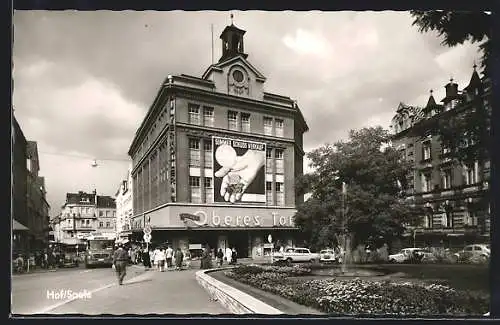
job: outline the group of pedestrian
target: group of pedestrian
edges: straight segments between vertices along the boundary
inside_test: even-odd
[[[225,252],[220,247],[216,255],[217,262],[217,266],[220,267],[223,265],[225,259],[226,260],[228,264],[233,265],[237,263],[237,261],[238,255],[236,250],[233,246],[232,250],[231,248],[227,248],[226,247]]]
[[[190,256],[189,252],[184,253],[179,247],[175,250],[169,245],[166,249],[161,246],[154,249],[145,248],[142,253],[142,262],[146,269],[150,269],[153,268],[161,272],[172,269],[177,270],[182,270],[184,264],[189,268],[190,266]]]

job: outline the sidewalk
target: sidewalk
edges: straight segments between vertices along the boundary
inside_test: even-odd
[[[72,301],[49,312],[53,314],[66,314],[77,313],[90,315],[107,314],[119,315],[130,314],[213,314],[228,314],[228,311],[224,309],[220,303],[211,300],[206,292],[196,281],[195,274],[199,269],[194,268],[189,270],[160,272],[153,270],[148,271],[134,278],[126,277],[123,285],[119,286],[115,284],[107,288],[94,293],[90,299]],[[137,268],[141,266],[133,266],[129,269]]]

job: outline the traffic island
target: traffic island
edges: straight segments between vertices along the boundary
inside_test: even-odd
[[[201,270],[196,273],[196,278],[198,282],[208,293],[212,299],[217,301],[225,307],[229,312],[236,314],[253,314],[276,315],[283,314],[283,312],[257,299],[246,293],[220,281],[211,276],[210,273],[222,270],[220,269],[211,269],[207,270]]]

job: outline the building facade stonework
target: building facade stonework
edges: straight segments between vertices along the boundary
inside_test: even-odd
[[[448,119],[467,110],[474,110],[476,105],[482,105],[491,112],[490,100],[491,96],[490,81],[479,77],[478,73],[474,70],[469,85],[460,91],[452,79],[445,87],[447,96],[438,105],[431,93],[426,107],[414,107],[401,103],[392,121],[391,127],[394,132],[393,145],[400,150],[401,156],[413,165],[408,177],[409,190],[407,199],[424,210],[420,226],[416,227],[408,237],[412,245],[423,246],[436,246],[458,248],[470,243],[481,243],[489,240],[490,226],[490,203],[489,199],[490,163],[489,158],[482,162],[477,161],[469,164],[464,164],[451,157],[451,150],[443,145],[437,136],[432,134],[431,129],[440,119]],[[460,150],[465,150],[476,143],[464,133]]]
[[[241,257],[264,255],[264,245],[270,233],[280,245],[292,245],[299,231],[292,223],[296,205],[304,200],[294,192],[295,179],[303,173],[303,133],[309,130],[297,103],[290,97],[264,92],[265,76],[248,61],[243,45],[245,31],[232,25],[225,28],[220,37],[222,41],[222,55],[219,62],[210,66],[200,78],[187,75],[168,76],[157,95],[146,117],[141,124],[129,149],[129,154],[132,159],[133,199],[134,216],[131,222],[132,230],[140,241],[145,224],[151,225],[153,242],[160,243],[168,242],[185,250],[207,244],[212,248],[236,247]]]

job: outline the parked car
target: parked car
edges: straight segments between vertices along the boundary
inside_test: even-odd
[[[390,263],[404,263],[411,262],[414,258],[418,259],[415,261],[421,261],[432,255],[432,253],[422,248],[406,248],[395,254],[391,254],[388,258]]]
[[[464,261],[475,260],[481,262],[485,262],[489,260],[491,253],[489,244],[476,244],[472,245],[468,245],[464,247],[464,249],[455,254],[458,262]]]
[[[323,249],[325,250],[321,250],[319,254],[320,255],[320,259],[319,259],[321,263],[326,263],[324,264],[330,263],[334,263],[338,262],[338,257],[334,250],[332,249]]]
[[[311,262],[311,263],[319,261],[320,255],[312,252],[307,248],[286,248],[283,253],[274,253],[273,258],[277,261],[284,261],[289,264],[294,263],[307,262]]]

